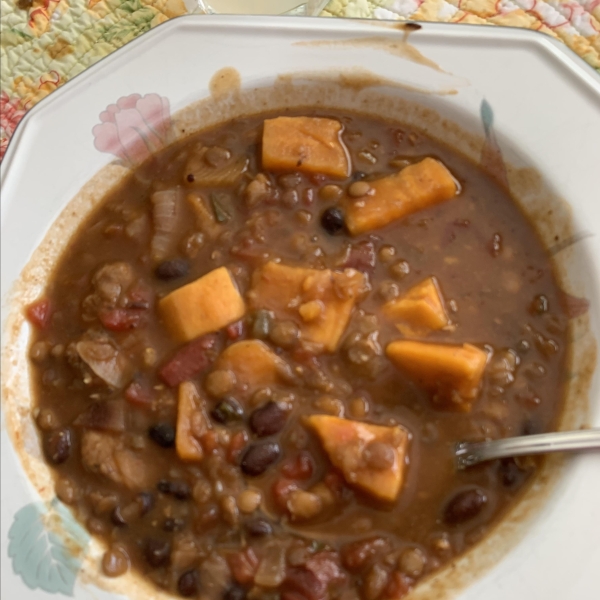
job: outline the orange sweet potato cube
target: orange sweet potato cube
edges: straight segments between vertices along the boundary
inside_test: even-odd
[[[179,342],[187,342],[207,333],[214,332],[240,319],[245,313],[245,304],[228,270],[224,266],[212,271],[189,284],[175,290],[160,300],[159,305],[159,311],[167,326]]]
[[[470,344],[456,345],[429,343],[417,341],[401,340],[390,343],[386,349],[386,354],[395,366],[406,372],[419,384],[434,394],[433,398],[435,402],[444,404],[448,407],[468,412],[479,391],[488,356],[487,352]]]
[[[353,269],[346,269],[342,271],[323,270],[288,266],[273,262],[269,262],[253,274],[252,288],[248,295],[251,308],[271,310],[278,319],[291,319],[299,325],[302,339],[322,347],[326,351],[331,352],[335,351],[345,330],[358,297],[368,289],[368,282],[362,273]]]
[[[279,382],[287,377],[291,376],[289,365],[272,351],[264,342],[257,340],[245,340],[235,343],[225,349],[221,354],[215,364],[215,369],[231,370],[235,376],[237,393],[244,395],[250,394],[262,387],[270,386]]]
[[[450,322],[444,306],[444,302],[435,277],[430,277],[411,288],[402,296],[386,303],[382,309],[385,316],[395,323],[400,332],[406,335],[422,335],[431,330],[438,330],[448,326]]]
[[[341,139],[342,124],[335,119],[307,117],[279,117],[265,120],[262,143],[262,167],[267,170],[289,170],[327,175],[342,178],[347,177],[350,172],[350,163],[347,151]]]
[[[403,485],[409,436],[408,432],[400,426],[379,426],[327,415],[312,415],[306,418],[307,424],[315,430],[333,465],[341,470],[344,477],[348,483],[361,489],[378,499],[391,502],[396,499]],[[387,449],[389,460],[378,467],[371,465],[367,456],[370,451],[375,452],[374,443]]]
[[[420,162],[406,167],[396,174],[369,182],[372,190],[366,195],[358,198],[345,197],[343,201],[346,211],[346,224],[351,234],[356,235],[383,227],[410,214],[450,199],[458,193],[458,186],[452,175],[442,163],[432,158],[425,158]]]
[[[203,450],[198,437],[210,429],[210,423],[202,407],[202,400],[194,383],[187,381],[179,384],[178,395],[178,407],[176,429],[176,452],[181,459],[187,461],[200,461],[203,457]]]

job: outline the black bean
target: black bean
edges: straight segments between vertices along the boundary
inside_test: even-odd
[[[155,443],[164,448],[169,448],[175,445],[175,429],[171,424],[165,423],[160,423],[149,428],[149,436]]]
[[[168,541],[159,539],[152,538],[146,541],[145,552],[145,556],[146,560],[151,567],[156,568],[167,564],[170,560],[171,546]]]
[[[191,496],[191,490],[189,486],[186,482],[180,481],[173,481],[171,485],[170,493],[177,499],[182,500],[188,500]]]
[[[111,520],[114,525],[119,527],[123,527],[127,526],[127,522],[122,514],[120,506],[116,506],[113,510],[111,514]]]
[[[136,501],[140,506],[140,513],[142,517],[149,512],[153,508],[154,502],[154,497],[152,493],[143,491],[136,495]]]
[[[524,480],[526,474],[516,463],[513,458],[501,459],[498,469],[498,474],[503,485],[504,486],[510,488],[515,486]]]
[[[174,259],[161,262],[155,269],[155,276],[160,279],[167,281],[187,276],[190,270],[190,265],[189,261],[183,258],[176,258]]]
[[[246,591],[240,586],[235,584],[227,590],[223,596],[223,600],[245,600],[247,596]]]
[[[182,500],[188,500],[191,496],[191,490],[188,484],[184,481],[178,481],[160,480],[157,485],[157,489],[162,493],[173,496],[177,499]]]
[[[170,494],[171,484],[168,480],[160,480],[157,484],[157,489],[162,493],[166,494]]]
[[[263,537],[272,535],[273,531],[272,525],[265,519],[261,517],[249,520],[245,523],[245,527],[248,534],[253,537]]]
[[[225,424],[243,419],[244,415],[244,411],[242,407],[234,398],[228,397],[219,402],[211,412],[211,417],[220,424]]]
[[[527,419],[523,422],[522,429],[522,435],[530,435],[534,434],[541,433],[541,427],[539,423],[533,419]]]
[[[258,476],[265,472],[269,466],[273,464],[280,457],[281,451],[279,445],[275,442],[268,442],[264,441],[251,444],[244,454],[241,463],[241,468],[244,473],[251,476]]]
[[[51,432],[46,436],[44,446],[45,453],[49,461],[55,464],[62,464],[70,457],[72,446],[72,435],[70,430],[66,428],[62,428]]]
[[[181,531],[185,526],[185,520],[178,518],[167,518],[163,523],[163,530],[168,532]]]
[[[196,569],[192,569],[183,573],[179,578],[177,586],[179,594],[184,597],[190,597],[196,595],[199,590],[199,577]]]
[[[339,208],[333,207],[325,210],[321,217],[321,224],[327,233],[334,235],[342,232],[345,227],[344,214]]]
[[[452,525],[458,525],[474,518],[479,514],[488,502],[488,498],[484,491],[477,488],[472,488],[458,493],[449,501],[444,510],[443,517],[446,523]]]
[[[275,402],[271,401],[256,410],[251,414],[249,421],[250,428],[257,436],[262,437],[272,435],[279,432],[285,426],[286,414]]]

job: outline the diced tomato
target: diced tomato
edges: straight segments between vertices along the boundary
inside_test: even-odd
[[[227,452],[227,460],[232,464],[237,464],[239,460],[239,456],[246,445],[248,441],[248,436],[247,431],[243,430],[235,433],[232,437],[229,444]]]
[[[127,293],[127,307],[131,309],[149,309],[152,305],[154,297],[154,293],[150,287],[146,284],[138,281]]]
[[[210,334],[196,339],[190,342],[178,350],[172,358],[159,369],[159,376],[168,386],[173,387],[187,380],[205,370],[209,367],[213,359],[211,351],[216,345],[217,335]]]
[[[44,329],[49,323],[52,314],[50,300],[45,297],[34,302],[26,307],[26,318],[31,324],[40,329]]]
[[[233,341],[239,338],[243,335],[244,331],[244,322],[241,320],[229,325],[226,329],[226,333],[229,339]]]
[[[287,590],[289,591],[284,591],[281,596],[281,600],[306,600],[307,598],[303,593]]]
[[[307,561],[305,565],[308,570],[312,571],[317,578],[327,587],[332,583],[340,583],[346,579],[346,575],[342,568],[339,553],[331,551],[322,551],[315,554]]]
[[[369,538],[355,541],[347,544],[342,547],[342,557],[344,566],[350,571],[353,572],[361,569],[372,561],[376,557],[389,552],[391,548],[388,540],[382,537],[371,537]]]
[[[400,600],[406,596],[413,586],[414,582],[411,578],[404,574],[399,572],[394,572],[391,576],[389,582],[384,591],[383,596],[384,600]]]
[[[282,600],[324,600],[329,596],[327,592],[327,586],[310,570],[304,567],[293,567],[287,570],[287,575],[282,587]]]
[[[132,382],[126,389],[124,393],[126,399],[131,403],[138,406],[144,406],[146,407],[152,403],[153,399],[153,393],[150,384],[145,380],[139,379]]]
[[[312,457],[308,451],[302,451],[295,457],[285,462],[282,467],[281,471],[284,476],[290,479],[301,480],[309,479],[313,473],[314,465]]]
[[[375,248],[372,242],[366,241],[362,241],[355,244],[352,244],[349,250],[345,262],[340,266],[347,268],[353,268],[363,272],[370,272],[374,270],[376,262],[376,257]]]
[[[287,500],[292,491],[297,490],[299,486],[295,481],[284,478],[279,478],[273,485],[272,490],[273,498],[277,506],[282,510],[287,510]]]
[[[218,434],[214,431],[208,431],[201,436],[200,440],[203,450],[208,454],[212,454],[219,447],[218,438]]]
[[[136,328],[145,324],[146,317],[146,313],[139,309],[130,309],[116,308],[100,312],[99,318],[103,326],[110,331],[120,332]]]
[[[243,585],[252,584],[258,567],[259,561],[253,549],[248,546],[245,550],[238,552],[229,555],[227,560],[234,579],[239,583]]]
[[[316,359],[314,351],[302,346],[301,346],[292,352],[292,358],[297,362],[307,367],[311,367],[318,366],[318,360]]]

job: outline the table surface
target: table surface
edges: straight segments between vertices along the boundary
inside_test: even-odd
[[[1,80],[0,109],[0,161],[5,152],[14,129],[27,110],[57,88],[92,64],[153,27],[171,18],[198,11],[196,0],[1,0],[0,35]],[[562,41],[593,67],[600,70],[600,0],[331,0],[323,11],[322,16],[468,23],[521,27],[543,32]]]

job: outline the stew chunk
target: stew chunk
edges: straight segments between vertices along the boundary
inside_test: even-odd
[[[236,343],[225,349],[215,364],[215,369],[231,371],[235,377],[235,388],[243,394],[250,394],[262,387],[269,386],[278,382],[281,377],[290,376],[290,370],[286,362],[275,354],[264,342],[257,340],[245,340]]]
[[[81,452],[82,464],[88,471],[99,474],[118,484],[122,484],[131,489],[142,488],[147,484],[149,476],[149,470],[143,459],[131,450],[125,447],[125,443],[121,437],[108,433],[88,430],[83,433],[81,443]]]
[[[348,196],[344,202],[346,209],[346,224],[351,234],[356,235],[383,227],[410,214],[450,199],[458,193],[457,183],[448,169],[440,162],[432,158],[425,158],[420,162],[406,167],[396,174],[372,181],[366,194],[359,198]]]
[[[387,501],[395,501],[403,484],[408,442],[408,432],[400,426],[379,426],[326,415],[312,415],[305,420],[316,432],[333,465],[340,469],[348,483],[360,488],[376,498]]]
[[[263,133],[262,166],[268,170],[291,170],[310,173],[316,173],[343,178],[349,175],[349,160],[347,151],[341,139],[342,126],[339,121],[325,118],[303,117],[280,117],[265,120]]]
[[[209,430],[209,421],[203,409],[204,402],[201,398],[195,385],[191,381],[187,381],[180,384],[178,391],[178,403],[176,437],[176,449],[177,453],[182,460],[189,461],[198,461],[203,459],[203,450],[200,442],[198,438]]]
[[[245,304],[227,268],[221,267],[210,272],[197,280],[170,293],[159,302],[159,309],[172,334],[181,342],[186,342],[207,333],[216,331],[240,319],[245,313]]]
[[[302,339],[322,347],[329,352],[334,352],[347,325],[353,309],[359,297],[369,289],[368,281],[364,275],[354,269],[346,269],[342,271],[323,270],[286,266],[272,261],[254,273],[249,300],[252,308],[272,310],[277,318],[295,320],[300,326]]]
[[[406,340],[394,341],[386,347],[386,353],[394,365],[410,374],[418,383],[434,394],[434,401],[466,412],[470,411],[472,402],[476,399],[488,357],[486,352],[470,344],[456,345],[437,344]]]
[[[450,322],[446,312],[443,299],[435,277],[430,277],[409,289],[404,296],[386,303],[383,308],[384,314],[391,320],[395,322],[399,331],[405,335],[421,335],[426,333],[430,330],[438,330],[448,326]]]

